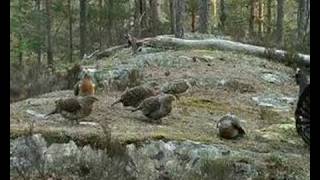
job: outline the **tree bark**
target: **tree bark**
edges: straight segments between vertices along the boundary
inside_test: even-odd
[[[199,8],[199,16],[200,14],[199,23],[200,23],[199,30],[200,33],[208,33],[209,22],[210,18],[210,0],[200,0],[199,3],[200,1]]]
[[[85,0],[80,0],[80,56],[81,60],[83,58],[85,53],[86,53],[86,36],[87,38],[86,32],[87,18],[86,20],[87,14],[87,1]]]
[[[72,25],[73,21],[72,14],[72,7],[71,0],[68,0],[68,8],[69,24],[69,61],[72,62],[73,62],[73,35],[72,30],[73,32],[72,27],[73,29]]]
[[[195,31],[195,22],[196,16],[194,11],[192,11],[191,14],[191,28],[193,29],[190,31],[194,33]]]
[[[51,27],[52,23],[51,8],[51,4],[52,4],[51,0],[46,0],[46,5],[47,21],[47,62],[49,67],[53,68],[53,60],[52,43],[52,34]]]
[[[113,0],[108,0],[107,3],[108,1],[107,5],[108,9],[107,14],[107,30],[108,44],[109,46],[113,45],[114,41],[113,34],[113,30],[112,32],[114,25],[113,17],[114,9],[114,4]]]
[[[183,38],[184,36],[184,25],[183,25],[185,18],[185,0],[175,0],[175,17],[176,23],[175,21],[176,26],[175,37],[178,38]]]
[[[284,0],[277,0],[277,14],[276,31],[276,41],[279,47],[281,47],[283,42],[283,28],[284,12]]]

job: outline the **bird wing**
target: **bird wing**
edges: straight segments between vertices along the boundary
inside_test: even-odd
[[[237,129],[238,130],[240,134],[245,134],[245,133],[244,129],[240,126],[240,124],[238,120],[236,120],[232,121],[232,123],[233,127]]]
[[[81,105],[79,101],[77,100],[79,99],[73,98],[67,98],[69,99],[65,99],[61,104],[61,110],[63,110],[69,112],[74,112],[79,110],[80,108],[81,110]]]
[[[144,113],[144,114],[148,114],[155,111],[159,109],[161,105],[159,101],[159,98],[157,97],[152,97],[145,99],[140,105]]]

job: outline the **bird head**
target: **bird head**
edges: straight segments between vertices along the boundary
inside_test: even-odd
[[[174,96],[170,94],[166,95],[165,94],[165,99],[167,102],[171,102],[175,100],[176,99],[175,96]]]

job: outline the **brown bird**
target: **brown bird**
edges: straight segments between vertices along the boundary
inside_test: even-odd
[[[91,76],[87,73],[85,73],[83,79],[78,82],[74,87],[74,95],[76,96],[80,95],[81,96],[95,95],[95,88],[96,86],[93,81]]]
[[[142,111],[143,115],[153,120],[159,120],[164,117],[168,115],[171,112],[172,108],[172,103],[175,99],[173,95],[167,94],[163,94],[165,95],[162,95],[150,97],[142,101],[142,103],[136,108],[131,111],[134,112],[139,110]]]
[[[55,108],[53,111],[46,115],[47,116],[58,113],[62,115],[62,117],[77,122],[78,125],[78,120],[86,117],[90,115],[92,111],[93,105],[94,102],[99,100],[96,97],[92,96],[85,96],[83,97],[75,97],[64,99],[60,99],[56,101],[55,102]]]
[[[187,91],[191,86],[191,84],[186,80],[178,80],[173,82],[167,83],[161,88],[161,92],[165,93],[166,94],[170,94],[174,95],[179,101],[179,99],[178,95],[183,93]]]
[[[226,139],[232,139],[237,137],[242,136],[246,133],[240,125],[240,122],[238,118],[236,116],[229,114],[227,114],[220,119],[217,124],[217,128],[219,129],[219,136]]]
[[[122,93],[121,97],[112,104],[111,107],[118,103],[122,103],[124,107],[125,106],[138,107],[141,102],[145,99],[149,97],[157,95],[157,92],[152,87],[146,86],[140,85],[142,86],[138,86],[128,89],[127,89]]]

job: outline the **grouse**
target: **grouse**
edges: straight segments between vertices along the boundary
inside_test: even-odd
[[[94,102],[98,101],[97,97],[91,96],[85,96],[83,97],[75,97],[64,99],[60,99],[56,101],[55,102],[55,109],[47,115],[47,116],[58,113],[63,117],[70,120],[75,121],[76,121],[78,125],[78,120],[86,117],[90,115],[92,111]]]
[[[122,103],[124,107],[125,106],[138,107],[141,102],[145,99],[149,97],[154,96],[157,94],[154,90],[153,88],[146,86],[140,85],[142,86],[138,86],[128,89],[126,89],[122,94],[119,99],[112,103],[111,107],[115,105],[115,104]]]
[[[308,145],[310,145],[310,84],[308,84],[299,97],[297,105],[295,112],[296,128],[297,132]]]
[[[246,133],[240,125],[240,122],[238,118],[235,115],[227,114],[220,119],[217,124],[217,127],[219,131],[219,136],[226,139],[231,139],[242,136]]]
[[[93,81],[91,76],[87,73],[85,73],[83,79],[78,82],[74,87],[74,95],[77,96],[79,95],[82,96],[95,95],[95,85]]]
[[[172,95],[168,94],[163,94],[161,95],[150,97],[142,101],[142,103],[136,108],[131,111],[134,112],[139,110],[142,111],[143,115],[147,117],[152,120],[159,120],[164,117],[168,115],[172,110],[172,103],[175,99],[176,98]]]

